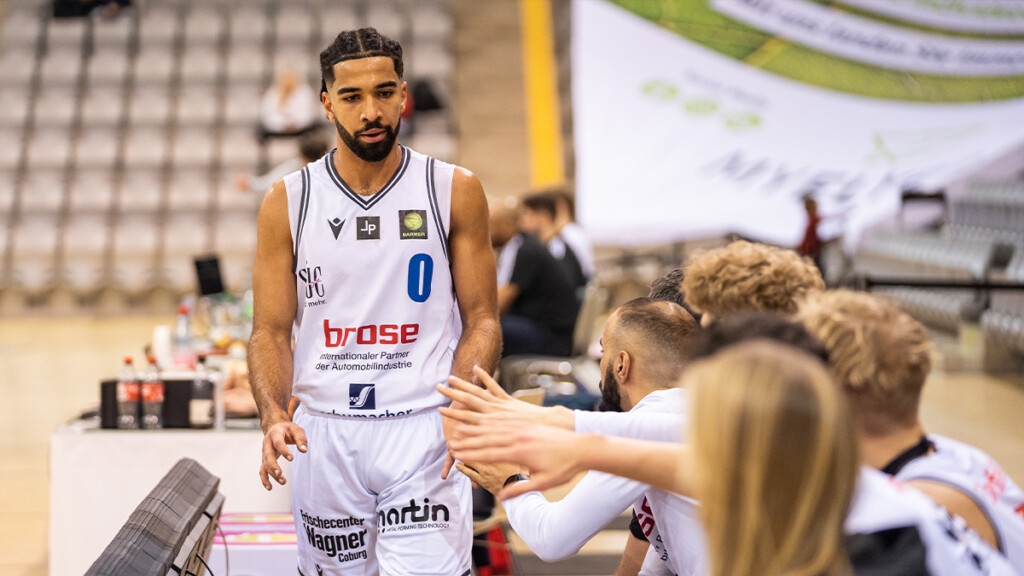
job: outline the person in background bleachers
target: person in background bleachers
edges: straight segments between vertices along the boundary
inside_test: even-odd
[[[307,164],[321,159],[329,150],[330,143],[325,135],[319,131],[311,131],[301,136],[298,141],[298,155],[279,164],[266,173],[258,176],[247,174],[237,174],[236,179],[236,186],[239,191],[260,194],[268,190],[273,183],[287,175],[300,169]],[[258,198],[262,201],[262,195]]]
[[[563,187],[557,187],[549,190],[549,194],[554,198],[556,211],[555,225],[560,236],[573,251],[579,261],[585,277],[591,278],[596,271],[594,254],[592,244],[585,230],[576,221],[574,196],[569,190]]]
[[[53,14],[55,18],[74,17],[82,17],[90,15],[94,9],[101,8],[103,17],[109,19],[115,18],[120,14],[123,9],[128,8],[131,4],[131,0],[54,0],[53,5]]]
[[[542,244],[531,235],[521,233],[517,227],[517,214],[513,208],[497,206],[491,209],[490,228],[492,244],[497,256],[498,298],[503,338],[503,356],[518,354],[567,355],[571,352],[573,332],[578,308],[575,292],[562,267]]]
[[[686,268],[682,286],[686,301],[692,310],[702,314],[701,324],[705,326],[724,315],[744,310],[764,310],[791,314],[796,312],[799,301],[811,293],[824,290],[825,285],[819,270],[806,258],[800,256],[793,251],[767,245],[742,241],[738,241],[721,248],[717,248],[694,256]]]
[[[297,136],[315,128],[320,109],[317,105],[317,99],[311,87],[303,83],[294,71],[287,70],[279,74],[275,82],[265,93],[260,103],[257,136],[260,143],[265,143],[269,138]]]
[[[680,268],[676,268],[655,280],[651,285],[648,297],[655,299],[673,302],[681,306],[694,317],[699,324],[701,320],[701,315],[694,312],[685,301],[685,295],[682,289],[682,284],[684,277],[684,271]]]
[[[821,254],[822,244],[818,232],[818,228],[822,219],[819,215],[817,202],[809,194],[802,199],[807,219],[804,235],[800,243],[795,250],[800,254],[806,256],[812,260],[819,270],[823,270],[822,265]]]
[[[586,284],[587,278],[583,271],[581,263],[574,250],[560,234],[556,222],[556,203],[553,195],[542,193],[530,195],[523,199],[520,209],[518,226],[520,231],[534,236],[547,247],[550,252],[563,268],[574,290],[578,290]]]
[[[951,513],[959,516],[992,546],[1003,553],[1018,570],[1024,572],[1024,493],[988,455],[978,449],[945,437],[926,433],[918,415],[921,393],[931,367],[931,346],[926,329],[892,302],[871,295],[841,290],[813,295],[802,303],[796,317],[827,346],[833,371],[850,404],[858,430],[863,461],[923,492]]]

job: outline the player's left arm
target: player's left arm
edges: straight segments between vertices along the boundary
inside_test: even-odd
[[[449,234],[449,246],[451,261],[451,270],[463,328],[454,356],[452,374],[467,381],[476,381],[472,370],[475,364],[491,374],[496,368],[501,349],[501,331],[497,306],[496,265],[490,239],[488,207],[482,186],[477,177],[467,170],[456,168],[452,185],[451,227]],[[444,417],[445,438],[450,438],[455,422]],[[452,407],[462,408],[461,404],[453,402]]]

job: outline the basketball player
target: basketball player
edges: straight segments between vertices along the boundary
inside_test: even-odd
[[[683,367],[690,337],[697,327],[692,317],[677,304],[638,297],[618,308],[607,320],[602,336],[601,384],[603,403],[641,418],[653,414],[677,414],[685,401],[685,391],[671,387]],[[651,510],[644,504],[649,487],[641,483],[598,472],[588,473],[560,502],[550,502],[537,491],[502,503],[510,525],[536,555],[546,561],[560,560],[576,554],[585,543],[631,505],[650,516]],[[477,483],[496,495],[519,470],[516,466],[474,464],[471,470],[459,462],[458,467]],[[685,574],[697,571],[690,568],[700,565],[702,539],[680,539],[680,545],[688,548],[678,564],[671,559],[657,532],[648,531],[660,558],[674,573]],[[506,397],[488,376],[480,375],[483,380],[502,397]],[[454,397],[467,393],[445,388],[445,394]],[[645,528],[654,529],[654,521],[644,523]],[[665,440],[675,440],[679,436],[670,436]],[[488,395],[480,390],[480,399]]]
[[[298,534],[299,574],[461,575],[470,573],[471,503],[469,479],[459,473],[441,480],[447,452],[442,420],[436,408],[448,401],[433,387],[452,374],[471,379],[474,364],[493,371],[500,349],[494,259],[489,242],[487,205],[479,180],[468,171],[424,156],[396,143],[406,99],[401,46],[372,28],[342,32],[321,54],[323,109],[338,131],[337,149],[273,185],[260,207],[254,281],[255,308],[249,362],[264,435],[261,479],[265,487],[286,483],[277,458],[291,460],[293,509]],[[301,402],[292,419],[287,406],[292,394]]]
[[[682,285],[686,302],[693,311],[702,314],[701,325],[706,326],[725,315],[741,311],[772,311],[790,315],[796,312],[798,302],[806,295],[826,289],[820,272],[808,258],[802,257],[793,251],[763,244],[738,241],[726,246],[695,255],[688,263]]]
[[[931,346],[925,328],[893,303],[871,295],[840,290],[814,295],[801,305],[797,318],[828,347],[833,370],[853,409],[863,458],[866,463],[921,491],[952,513],[960,517],[992,546],[1004,554],[1018,571],[1024,572],[1024,492],[993,459],[979,449],[942,436],[926,433],[919,417],[920,396],[931,366]]]

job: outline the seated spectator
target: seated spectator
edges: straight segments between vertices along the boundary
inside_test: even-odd
[[[491,211],[490,228],[492,243],[497,255],[498,299],[503,338],[503,355],[526,354],[567,355],[571,352],[573,333],[578,307],[573,288],[560,265],[542,244],[531,235],[520,233],[517,227],[517,216],[514,210],[504,207],[497,207]]]
[[[801,305],[797,318],[827,346],[834,373],[851,406],[859,434],[863,462],[923,492],[951,513],[960,517],[992,546],[1002,552],[1019,571],[1024,572],[1024,493],[995,461],[979,449],[942,436],[926,433],[919,415],[921,394],[931,366],[931,346],[926,329],[892,302],[871,295],[841,290],[814,295]]]
[[[299,77],[294,71],[285,71],[279,74],[275,82],[265,93],[261,101],[259,112],[258,139],[263,144],[270,138],[297,136],[315,128],[318,116],[322,111],[315,94],[309,86],[301,82]]]
[[[519,214],[519,230],[524,233],[532,235],[545,245],[564,270],[575,291],[586,285],[587,277],[584,273],[579,259],[574,251],[560,235],[555,222],[556,214],[556,205],[553,196],[546,194],[533,194],[523,199]]]
[[[796,313],[798,302],[807,295],[826,288],[821,274],[809,259],[800,256],[793,251],[762,244],[738,241],[724,247],[711,250],[691,258],[686,268],[682,286],[686,301],[692,310],[702,314],[701,324],[705,326],[724,315],[744,310],[774,311],[789,314]]]
[[[684,277],[684,271],[680,268],[676,268],[655,280],[651,285],[648,297],[659,300],[663,300],[673,302],[681,306],[689,312],[699,324],[701,320],[701,315],[694,312],[685,301],[685,295],[682,289],[682,284]]]
[[[326,136],[320,131],[311,131],[301,136],[298,141],[298,155],[277,165],[268,172],[258,176],[253,176],[249,174],[237,174],[236,179],[236,186],[239,191],[259,194],[259,200],[262,200],[262,194],[268,190],[273,183],[291,173],[299,170],[307,164],[319,160],[329,151],[330,143]]]

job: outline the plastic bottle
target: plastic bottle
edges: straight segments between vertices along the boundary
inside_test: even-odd
[[[218,430],[222,430],[226,429],[226,413],[224,393],[224,376],[222,372],[217,374],[211,375],[214,389],[214,428]]]
[[[195,360],[192,350],[192,341],[191,326],[188,306],[183,304],[178,307],[176,321],[173,336],[173,364],[180,367],[191,368]]]
[[[123,366],[119,374],[116,387],[117,405],[117,428],[122,429],[137,429],[139,425],[139,410],[140,384],[133,366],[133,358],[125,357],[123,361]]]
[[[214,397],[213,385],[206,368],[206,356],[201,354],[197,358],[196,374],[192,384],[189,405],[189,420],[191,428],[212,428],[214,423]]]
[[[148,366],[141,379],[142,413],[142,428],[149,429],[158,429],[163,427],[163,419],[162,415],[165,389],[164,384],[160,377],[155,357],[148,356]]]

